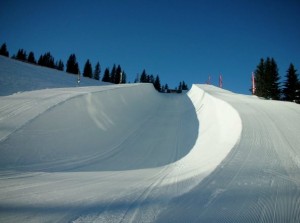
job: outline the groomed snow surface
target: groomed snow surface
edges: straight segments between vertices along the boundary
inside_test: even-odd
[[[0,222],[300,222],[300,106],[293,103],[263,100],[256,97],[235,94],[209,85],[193,85],[188,94],[162,94],[155,91],[151,84],[102,85],[103,83],[82,79],[82,87],[76,87],[76,78],[69,74],[31,65],[0,57],[0,117]],[[22,74],[22,79],[12,79]]]

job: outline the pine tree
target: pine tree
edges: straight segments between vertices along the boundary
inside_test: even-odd
[[[80,73],[79,66],[77,62],[75,54],[71,54],[67,62],[67,65],[66,72],[74,74],[76,74],[76,75]]]
[[[279,81],[280,77],[279,75],[278,68],[277,64],[273,58],[271,58],[271,63],[270,61],[271,66],[270,79],[269,87],[270,85],[270,93],[269,98],[273,99],[274,100],[280,100],[281,98],[281,91],[279,85]]]
[[[45,58],[46,64],[45,66],[51,68],[55,68],[55,65],[54,58],[51,54],[50,52],[49,52],[45,54]]]
[[[297,94],[299,90],[299,81],[297,73],[296,74],[297,70],[293,67],[295,66],[291,63],[287,71],[286,78],[283,89],[283,99],[287,101],[297,101]]]
[[[27,60],[29,63],[36,64],[36,62],[35,57],[33,52],[31,51],[28,56],[28,59]]]
[[[264,98],[269,99],[271,98],[271,79],[272,73],[271,75],[272,70],[271,65],[271,60],[268,56],[267,58],[264,65],[264,70],[263,83],[265,88],[263,96]]]
[[[84,77],[92,78],[93,73],[92,70],[92,66],[89,60],[90,59],[88,59],[85,64],[83,74]]]
[[[182,90],[188,90],[188,88],[187,84],[183,81],[182,82]]]
[[[94,70],[94,75],[93,75],[95,80],[100,80],[101,69],[100,64],[98,61],[97,63]]]
[[[38,63],[37,64],[41,66],[44,66],[44,59],[43,55],[40,55],[39,60],[38,58]]]
[[[110,81],[111,83],[115,83],[116,71],[116,65],[114,64],[112,69],[110,73]]]
[[[145,69],[144,69],[140,77],[140,83],[147,83],[147,77],[148,75],[146,73]]]
[[[64,71],[64,64],[61,59],[60,61],[59,59],[58,63],[57,61],[55,66],[57,70]]]
[[[176,88],[180,91],[182,91],[182,82],[180,82],[178,88]]]
[[[27,55],[25,50],[21,49],[19,49],[16,56],[16,59],[22,61],[27,61]]]
[[[122,70],[120,65],[118,65],[115,72],[115,78],[114,83],[116,84],[120,84],[122,81],[121,77],[122,73]]]
[[[154,86],[157,91],[161,91],[161,87],[160,80],[159,76],[157,75],[154,82]]]
[[[260,97],[264,97],[262,96],[266,94],[265,93],[264,79],[263,79],[265,75],[265,63],[263,58],[261,58],[260,62],[257,67],[255,71],[256,90],[256,92],[255,94]]]
[[[6,43],[3,43],[0,49],[0,55],[2,55],[6,57],[9,57],[9,53],[7,49]]]
[[[110,82],[110,72],[108,68],[106,68],[104,72],[104,74],[102,80],[104,82]]]
[[[51,68],[55,68],[55,64],[54,59],[50,52],[48,52],[43,55],[41,55],[38,61],[38,65],[47,67]]]
[[[261,59],[259,64],[255,72],[256,91],[255,95],[262,97],[269,99],[279,100],[281,92],[279,86],[279,81],[280,77],[279,76],[277,64],[273,58],[266,57],[268,58],[264,62],[264,59]]]

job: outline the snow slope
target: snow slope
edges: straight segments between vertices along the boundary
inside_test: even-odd
[[[241,137],[239,141],[217,169],[203,181],[187,193],[174,199],[157,219],[157,222],[259,222],[300,222],[300,140],[299,136],[300,130],[300,106],[294,103],[262,100],[252,96],[239,95],[209,86],[200,85],[200,87],[213,96],[221,99],[229,103],[238,111],[241,118],[243,127]]]
[[[12,95],[11,94],[25,91],[38,90],[49,88],[73,87],[77,86],[77,75],[69,74],[68,73],[44,67],[38,66],[34,66],[30,64],[11,59],[0,55],[0,96]],[[107,85],[107,83],[94,80],[89,78],[81,77],[80,86],[86,86]]]
[[[188,94],[161,94],[156,92],[150,84],[135,84],[86,87],[50,88],[41,90],[40,86],[49,84],[49,80],[40,78],[36,87],[33,83],[30,91],[21,79],[12,92],[23,92],[11,95],[9,90],[3,90],[0,102],[0,222],[299,222],[300,191],[299,182],[300,153],[299,128],[300,109],[296,104],[262,100],[251,96],[238,95],[212,86],[202,85],[194,85]],[[24,73],[30,76],[34,73],[47,76],[48,69],[21,63],[6,59],[3,63],[0,58],[0,74],[6,84],[6,73]],[[67,79],[60,84],[68,87]]]

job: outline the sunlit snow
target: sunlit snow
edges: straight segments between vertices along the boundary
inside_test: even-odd
[[[151,84],[102,85],[103,83],[84,79],[80,87],[76,87],[76,78],[69,74],[8,59],[0,56],[0,115],[0,222],[300,222],[300,137],[300,108],[297,104],[263,100],[252,96],[240,95],[208,85],[193,85],[188,94],[164,94],[156,92]]]

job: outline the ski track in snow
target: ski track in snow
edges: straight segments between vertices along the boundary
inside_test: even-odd
[[[18,93],[0,97],[0,222],[300,222],[300,140],[299,136],[300,110],[299,105],[283,102],[262,100],[252,96],[239,95],[209,85],[194,85],[187,95],[169,95],[156,93],[151,85],[143,84],[48,89]],[[5,59],[0,57],[0,74],[7,73],[11,75],[24,72],[32,78],[34,74],[53,75],[51,70]],[[13,89],[9,89],[11,80],[3,80],[4,88],[9,93],[18,89],[33,90],[34,86],[25,86],[25,82],[19,81]],[[47,80],[35,89],[39,89],[53,86]],[[62,85],[67,86],[73,83],[69,76]]]

